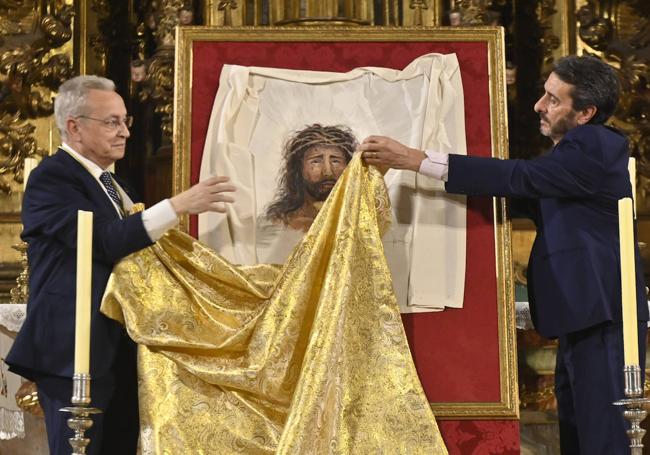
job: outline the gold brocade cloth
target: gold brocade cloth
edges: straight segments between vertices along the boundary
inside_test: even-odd
[[[131,337],[139,344],[138,366],[142,453],[160,454],[447,454],[432,412],[419,381],[407,343],[382,246],[380,233],[390,220],[389,201],[381,175],[376,169],[366,167],[355,155],[311,227],[284,266],[264,265],[242,267],[230,264],[213,251],[181,232],[171,231],[151,247],[131,255],[116,266],[105,295],[101,311],[125,324]]]

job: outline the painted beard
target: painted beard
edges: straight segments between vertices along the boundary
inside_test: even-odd
[[[305,180],[304,183],[306,192],[316,201],[325,201],[336,183],[336,180],[328,178],[329,179],[324,179],[317,182],[310,182]]]

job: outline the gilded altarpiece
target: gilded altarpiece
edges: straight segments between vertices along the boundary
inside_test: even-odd
[[[97,37],[96,29],[92,24],[96,23],[98,2],[63,0],[40,1],[9,0],[0,2],[0,288],[0,301],[14,300],[22,302],[24,298],[24,288],[16,286],[16,276],[25,269],[19,236],[22,227],[20,223],[20,207],[24,182],[24,160],[29,157],[39,160],[56,150],[59,143],[59,136],[53,116],[53,101],[58,85],[73,76],[82,73],[102,73],[104,55],[100,46],[92,48],[93,38]]]
[[[113,2],[105,0],[0,0],[0,215],[0,295],[6,301],[21,269],[20,253],[10,246],[19,244],[19,209],[22,190],[22,160],[27,156],[42,156],[52,152],[58,141],[51,114],[53,89],[63,80],[76,73],[103,74],[115,80],[136,120],[126,158],[116,170],[129,178],[149,204],[172,193],[172,134],[174,118],[174,85],[175,27],[192,25],[265,27],[272,26],[324,27],[429,26],[465,26],[500,25],[504,27],[509,142],[511,157],[532,157],[548,147],[537,131],[537,118],[531,108],[555,58],[571,53],[589,53],[603,59],[618,70],[623,83],[623,99],[613,123],[630,134],[632,153],[638,160],[638,221],[641,241],[650,242],[650,207],[647,196],[650,178],[648,137],[649,83],[648,57],[650,4],[645,0],[347,0],[337,1],[297,0],[128,0]],[[552,371],[555,347],[536,337],[533,331],[518,331],[522,422],[553,421]],[[519,219],[513,221],[512,254],[514,277],[520,289],[525,285],[525,267],[534,231],[532,225]],[[477,449],[477,438],[491,439],[481,430],[459,424],[454,431]],[[496,431],[487,446],[503,448]],[[642,251],[648,265],[649,247]]]

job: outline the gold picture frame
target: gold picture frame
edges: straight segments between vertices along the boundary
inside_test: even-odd
[[[177,28],[173,144],[173,193],[177,194],[190,187],[192,171],[198,164],[192,161],[193,154],[200,147],[202,152],[199,123],[206,126],[205,108],[192,103],[205,101],[196,97],[201,76],[195,74],[197,50],[213,44],[231,49],[233,54],[242,58],[242,62],[236,61],[231,63],[251,65],[245,57],[247,45],[253,47],[263,44],[294,45],[309,43],[342,43],[349,46],[363,46],[372,43],[397,43],[401,46],[440,45],[462,48],[475,47],[487,63],[487,68],[483,68],[486,86],[480,88],[488,96],[486,112],[491,156],[506,159],[508,147],[505,78],[504,35],[500,27],[453,28],[443,27],[396,28],[392,27],[309,27],[195,27]],[[506,200],[496,198],[489,200],[484,198],[480,210],[491,212],[491,220],[480,228],[486,230],[492,229],[493,254],[486,259],[486,265],[495,269],[494,298],[489,305],[494,311],[488,316],[494,319],[494,334],[499,345],[490,347],[498,358],[498,377],[486,378],[486,384],[492,384],[495,400],[463,400],[463,390],[454,391],[455,401],[431,401],[432,409],[439,419],[516,419],[519,415],[516,354],[516,342],[510,223],[506,218]],[[181,222],[181,230],[190,231],[190,221],[185,217]],[[481,388],[481,378],[474,378],[477,390]],[[471,286],[466,281],[466,297]],[[476,305],[471,305],[471,311],[476,311]],[[480,357],[484,352],[474,352]],[[214,73],[208,76],[214,81]],[[194,172],[194,181],[199,174]],[[202,99],[206,93],[200,91]],[[266,64],[255,66],[276,66]]]

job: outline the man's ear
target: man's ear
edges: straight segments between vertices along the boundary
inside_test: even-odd
[[[578,125],[582,125],[586,124],[595,116],[597,112],[597,108],[594,106],[587,106],[587,107],[577,112],[576,120]]]
[[[79,126],[77,120],[69,117],[66,122],[66,127],[67,137],[72,141],[76,141],[79,137]]]

